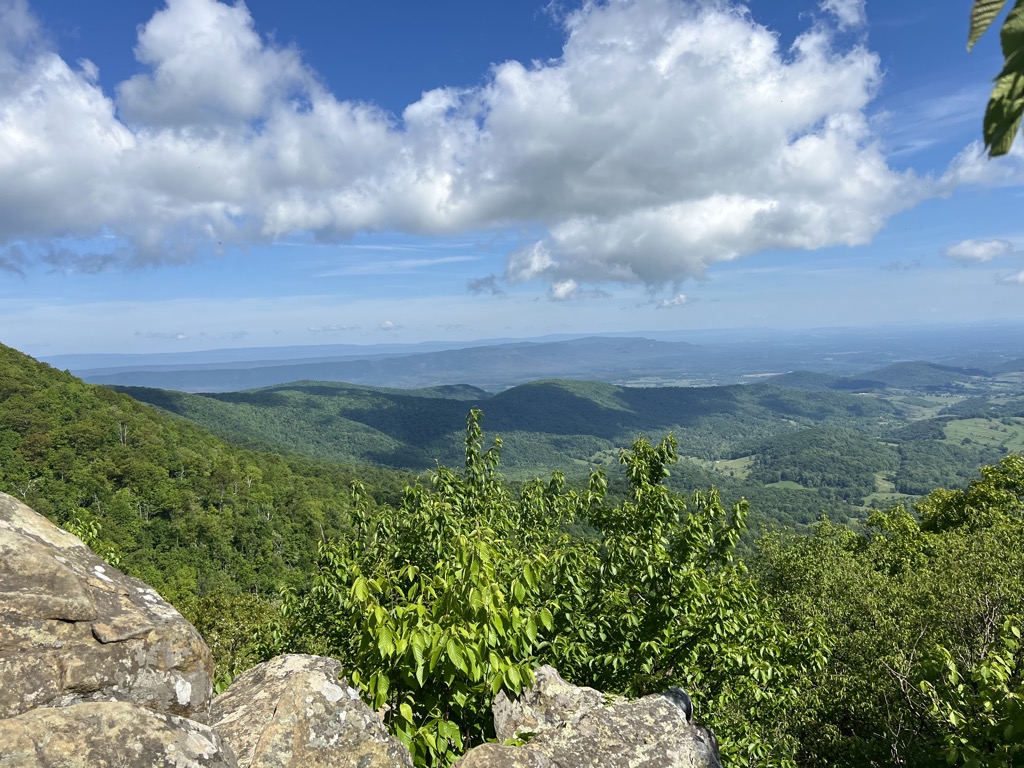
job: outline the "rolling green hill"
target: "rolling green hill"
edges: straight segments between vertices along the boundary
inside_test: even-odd
[[[472,407],[484,410],[487,430],[500,434],[505,442],[504,464],[508,473],[522,477],[542,476],[558,466],[597,467],[640,434],[677,433],[686,454],[708,459],[721,459],[776,435],[814,426],[859,424],[862,428],[897,416],[897,410],[886,402],[833,392],[798,392],[765,384],[691,388],[628,388],[603,383],[555,380],[520,385],[496,395],[469,399],[432,396],[333,383],[301,382],[245,392],[198,395],[139,388],[120,388],[135,398],[195,421],[228,438],[332,460],[369,462],[414,471],[429,469],[438,459],[443,463],[457,462],[459,439],[466,412]]]
[[[916,361],[898,363],[860,374],[856,379],[871,382],[876,382],[885,387],[904,389],[946,389],[969,383],[980,377],[989,377],[985,371],[936,364],[928,362]]]
[[[12,494],[58,523],[99,524],[104,551],[120,559],[121,566],[175,600],[217,590],[264,593],[306,578],[314,563],[318,541],[347,527],[348,484],[358,477],[384,498],[398,499],[406,477],[382,469],[346,467],[296,455],[290,458],[239,448],[187,421],[167,415],[110,389],[89,385],[0,344],[0,491]]]

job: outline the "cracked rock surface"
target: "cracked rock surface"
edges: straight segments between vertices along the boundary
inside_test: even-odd
[[[680,705],[678,693],[649,695],[634,701],[621,701],[604,707],[603,695],[593,689],[577,687],[563,680],[552,667],[541,667],[536,671],[534,684],[513,701],[499,697],[494,706],[496,730],[500,738],[509,738],[518,734],[529,735],[529,742],[522,748],[489,743],[472,749],[456,763],[456,768],[578,768],[594,766],[605,768],[721,768],[716,740],[708,729],[690,721],[690,712]]]
[[[235,752],[240,768],[329,768],[412,768],[411,756],[405,746],[388,734],[378,716],[361,701],[357,691],[339,679],[340,665],[338,661],[323,657],[294,654],[274,658],[238,676],[229,688],[214,700],[211,713],[211,724]]]
[[[205,721],[209,711],[213,667],[211,653],[195,629],[148,585],[117,570],[91,552],[78,538],[57,527],[11,496],[0,493],[0,718],[11,718],[39,707],[61,707],[91,701],[127,701],[155,711]]]
[[[187,719],[160,713],[126,702],[89,702],[62,708],[43,708],[0,721],[0,768],[96,768],[100,766],[115,766],[125,768],[237,768],[234,756],[209,727]]]

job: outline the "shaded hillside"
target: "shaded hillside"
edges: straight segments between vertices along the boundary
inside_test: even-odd
[[[883,388],[912,389],[935,389],[944,390],[969,383],[980,377],[988,377],[987,372],[977,369],[969,369],[919,361],[898,363],[878,369],[866,372],[855,377],[847,377],[836,382],[832,387],[839,389]]]
[[[608,460],[601,452],[615,452],[641,434],[677,433],[686,454],[712,459],[747,449],[755,441],[811,425],[858,423],[862,428],[873,419],[895,418],[896,410],[885,402],[832,392],[797,392],[764,384],[746,386],[630,388],[595,382],[555,381],[529,383],[477,400],[444,398],[326,382],[300,382],[245,392],[198,395],[136,388],[121,389],[134,397],[193,420],[225,436],[331,460],[366,461],[417,471],[458,460],[459,435],[469,407],[483,409],[488,430],[500,434],[505,442],[505,465],[508,472],[525,477],[546,474],[555,467],[594,467]]]
[[[794,371],[788,373],[772,377],[768,381],[771,385],[809,391],[827,391],[835,388],[836,382],[842,378],[827,374],[808,371]]]
[[[965,387],[993,387],[997,382],[989,373],[980,369],[957,367],[918,361],[898,363],[854,375],[839,376],[807,371],[796,371],[772,377],[766,381],[772,385],[805,391],[880,392],[888,389],[948,392],[961,390]]]
[[[321,536],[338,534],[347,525],[347,485],[357,477],[397,498],[404,480],[383,470],[346,468],[306,458],[285,458],[238,448],[194,425],[161,413],[122,394],[85,383],[0,344],[0,490],[16,496],[57,522],[99,523],[104,544],[121,559],[121,565],[175,599],[220,588],[264,592],[300,578],[312,565]]]

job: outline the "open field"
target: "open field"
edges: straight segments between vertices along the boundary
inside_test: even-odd
[[[945,431],[948,441],[958,443],[968,440],[984,446],[1003,449],[1007,452],[1024,451],[1024,418],[1014,417],[988,419],[976,418],[952,421],[945,425]]]

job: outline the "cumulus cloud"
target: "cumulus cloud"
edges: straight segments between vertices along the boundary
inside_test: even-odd
[[[113,251],[120,263],[182,261],[220,244],[263,242],[302,232],[329,243],[366,230],[448,235],[524,224],[547,233],[508,257],[504,281],[545,280],[556,301],[586,295],[581,286],[613,281],[668,287],[702,275],[710,265],[766,249],[823,247],[867,243],[891,215],[929,194],[921,180],[889,167],[865,116],[881,77],[878,57],[861,45],[841,46],[827,23],[815,23],[787,49],[741,6],[671,0],[619,0],[587,4],[565,20],[566,41],[560,58],[540,63],[501,62],[478,88],[431,90],[397,116],[332,95],[293,49],[276,47],[260,36],[247,7],[208,0],[172,0],[140,29],[135,54],[147,70],[105,94],[90,63],[71,66],[43,46],[23,0],[0,0],[0,6],[15,22],[0,35],[0,244],[112,235],[125,249]],[[825,0],[821,7],[845,27],[863,22],[862,0]]]
[[[980,240],[974,239],[967,239],[949,247],[944,251],[944,255],[953,259],[965,262],[987,262],[998,257],[1013,253],[1014,249],[1013,244],[1007,240],[997,239]]]
[[[138,61],[150,67],[151,72],[135,76],[118,86],[118,106],[129,122],[155,127],[169,126],[193,129],[209,125],[238,126],[273,111],[275,104],[294,96],[299,98],[311,85],[311,77],[294,50],[278,50],[266,44],[255,30],[253,20],[243,2],[232,6],[208,0],[175,0],[165,9],[157,12],[140,31],[135,52]]]

